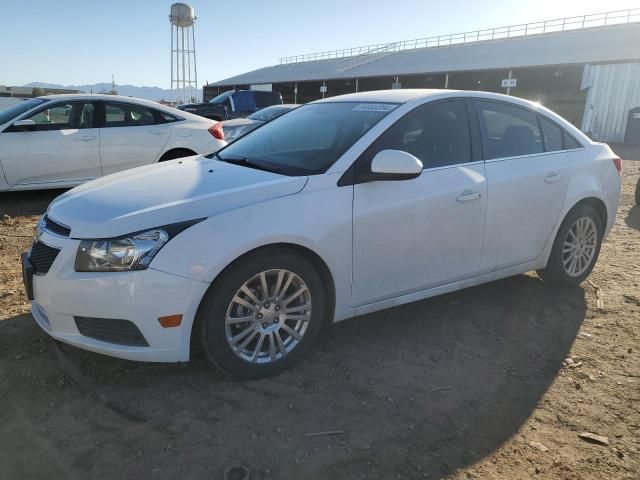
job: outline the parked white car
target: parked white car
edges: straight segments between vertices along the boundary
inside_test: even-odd
[[[253,131],[214,155],[143,167],[87,183],[56,198],[41,221],[30,253],[22,255],[26,287],[37,323],[54,338],[85,349],[127,359],[170,362],[189,360],[191,339],[197,340],[213,363],[229,374],[249,378],[271,375],[299,360],[320,334],[322,325],[536,269],[543,280],[566,286],[576,286],[588,276],[596,261],[602,241],[614,223],[619,198],[621,162],[606,145],[594,142],[562,118],[537,104],[497,94],[441,90],[397,90],[346,95],[307,104]]]
[[[217,122],[153,102],[134,98],[106,95],[71,95],[67,94],[33,98],[0,111],[0,190],[24,190],[73,187],[89,180],[122,170],[176,158],[214,152],[226,145],[221,125]]]

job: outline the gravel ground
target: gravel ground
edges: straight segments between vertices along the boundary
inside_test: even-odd
[[[464,479],[640,479],[640,207],[633,205],[633,190],[640,174],[640,162],[624,161],[624,187],[615,228],[604,245],[596,270],[579,289],[558,289],[545,285],[532,273],[343,322],[328,329],[305,363],[275,378],[242,383],[222,377],[200,357],[187,364],[148,364],[117,360],[54,343],[31,319],[21,285],[18,253],[28,248],[37,217],[59,192],[0,194],[0,479],[14,480],[51,478],[80,479],[222,479],[226,468],[244,464],[253,479],[404,479],[433,478]],[[607,437],[604,445],[579,437],[584,432]],[[640,158],[640,150],[621,151],[623,158]]]

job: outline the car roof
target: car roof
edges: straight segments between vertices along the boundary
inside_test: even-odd
[[[482,91],[453,90],[447,89],[394,89],[390,90],[385,90],[361,92],[342,95],[331,97],[313,102],[311,103],[354,102],[372,102],[407,103],[416,100],[426,99],[432,97],[433,99],[455,97],[482,98],[498,100],[505,100],[514,103],[524,105],[530,107],[539,105],[533,102],[515,97],[502,94]]]
[[[378,102],[401,103],[405,103],[418,98],[434,95],[448,90],[426,89],[393,89],[391,90],[384,90],[361,92],[342,95],[331,97],[313,102],[314,103],[341,102]]]
[[[103,94],[57,94],[37,97],[46,100],[54,101],[65,100],[84,100],[93,101],[97,100],[132,103],[152,108],[169,113],[173,115],[178,115],[193,120],[208,120],[203,117],[179,110],[171,106],[164,105],[159,102],[133,97]]]

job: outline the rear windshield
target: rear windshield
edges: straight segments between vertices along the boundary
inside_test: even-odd
[[[0,125],[8,122],[14,118],[43,103],[49,100],[38,98],[33,98],[16,104],[1,110],[0,111]]]
[[[291,109],[290,107],[272,106],[273,107],[268,107],[258,111],[252,114],[247,117],[249,119],[265,122],[273,119],[285,113]]]
[[[323,173],[341,157],[354,143],[383,118],[396,108],[398,104],[349,102],[335,102],[304,105],[267,123],[263,126],[249,133],[219,152],[222,159],[242,159],[253,160],[275,167],[285,175],[310,175]]]

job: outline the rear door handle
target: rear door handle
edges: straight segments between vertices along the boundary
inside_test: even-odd
[[[556,172],[552,172],[545,178],[545,182],[549,184],[555,183],[561,180],[562,176],[560,173]]]
[[[75,140],[85,142],[95,140],[96,137],[95,136],[87,135],[83,135],[85,136],[76,137]]]
[[[476,200],[481,198],[481,192],[465,191],[464,190],[457,198],[456,196],[456,201],[460,203],[463,203]]]

